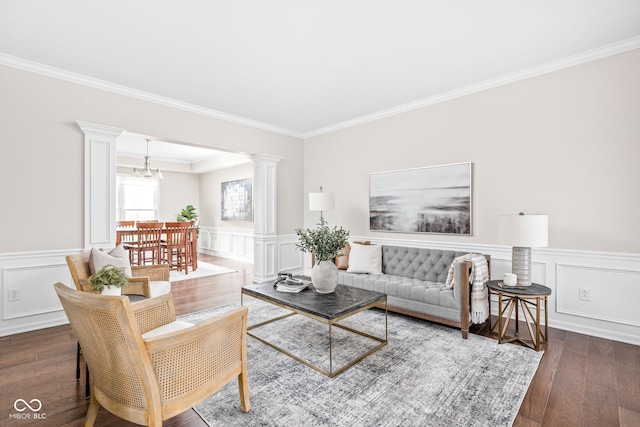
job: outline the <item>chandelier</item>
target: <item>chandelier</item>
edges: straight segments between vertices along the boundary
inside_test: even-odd
[[[136,177],[151,178],[163,179],[163,175],[159,169],[153,169],[150,167],[149,148],[149,144],[150,140],[146,139],[147,146],[146,149],[146,154],[144,162],[144,168],[133,168],[131,175]]]

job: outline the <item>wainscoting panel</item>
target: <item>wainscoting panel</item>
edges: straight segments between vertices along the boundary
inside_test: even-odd
[[[545,248],[533,248],[532,253],[532,277],[534,282],[550,287],[553,290],[548,302],[549,314],[549,326],[560,329],[640,345],[640,312],[637,308],[637,303],[640,292],[640,254],[632,254],[569,250]],[[422,241],[403,239],[372,238],[371,236],[351,236],[351,241],[369,240],[374,244],[431,248],[447,250],[476,252],[491,255],[491,279],[501,279],[504,273],[511,271],[511,248],[505,246]],[[579,300],[579,288],[586,288],[590,294],[590,302]],[[492,301],[492,313],[497,311],[497,303]],[[310,267],[308,259],[304,268],[308,271]]]
[[[199,244],[199,250],[204,253],[250,263],[254,263],[254,244],[253,229],[247,229],[223,228],[217,227],[200,227]]]
[[[289,271],[295,273],[301,273],[303,266],[303,253],[296,248],[296,243],[298,240],[296,234],[291,236],[282,236],[279,240],[279,267],[278,271]]]
[[[0,254],[0,288],[2,292],[2,301],[0,317],[0,336],[4,336],[64,324],[68,322],[53,287],[54,283],[61,282],[73,287],[72,280],[64,257],[71,252],[61,253],[57,252],[47,252],[12,254]]]
[[[622,270],[558,263],[556,272],[557,280],[557,312],[561,313],[640,327],[640,309],[638,311],[640,275],[639,271]],[[587,300],[580,298],[581,290],[589,294]]]

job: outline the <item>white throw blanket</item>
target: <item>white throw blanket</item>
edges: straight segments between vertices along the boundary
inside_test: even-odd
[[[485,256],[481,254],[466,254],[455,259],[449,270],[446,285],[453,289],[454,277],[454,264],[464,261],[470,261],[472,264],[472,270],[469,276],[469,282],[471,286],[471,324],[479,324],[485,322],[488,317],[488,293],[486,283],[489,278],[488,264]]]

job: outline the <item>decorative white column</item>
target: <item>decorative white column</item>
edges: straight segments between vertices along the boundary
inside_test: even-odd
[[[84,186],[85,210],[84,245],[85,249],[96,247],[109,248],[115,246],[116,185],[116,139],[125,130],[108,126],[78,121],[76,122],[85,135],[85,167]]]
[[[254,165],[253,194],[254,224],[254,282],[263,282],[276,275],[278,263],[276,246],[277,234],[277,164],[282,157],[265,154],[258,154],[250,156]]]

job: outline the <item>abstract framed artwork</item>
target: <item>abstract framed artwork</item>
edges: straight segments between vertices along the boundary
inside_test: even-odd
[[[252,202],[252,178],[246,178],[246,179],[224,182],[221,183],[221,219],[226,220],[253,221]]]
[[[471,205],[472,197],[471,177],[472,167],[471,162],[453,164],[402,170],[376,173],[370,174],[369,210],[371,231],[380,231],[414,233],[427,233],[471,235],[472,213]]]

